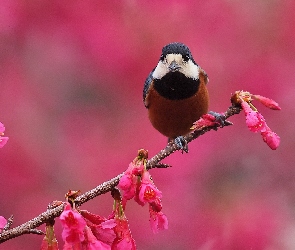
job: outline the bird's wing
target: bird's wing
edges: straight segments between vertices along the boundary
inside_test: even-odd
[[[200,76],[204,78],[205,83],[206,85],[209,81],[209,79],[207,74],[201,67],[199,72]]]
[[[150,86],[152,83],[154,79],[152,76],[152,75],[154,71],[154,68],[150,73],[149,75],[145,81],[143,91],[143,101],[146,108],[148,107],[147,102],[146,104],[146,99]]]

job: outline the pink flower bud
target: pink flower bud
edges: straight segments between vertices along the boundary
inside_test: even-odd
[[[280,108],[278,103],[273,100],[263,96],[259,95],[252,95],[253,97],[259,101],[264,105],[269,108],[275,110],[281,110],[281,108]]]

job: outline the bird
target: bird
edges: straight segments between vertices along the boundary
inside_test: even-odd
[[[183,151],[188,152],[187,142],[185,141],[183,136],[191,131],[192,124],[200,118],[200,117],[208,112],[209,100],[209,96],[207,86],[209,79],[207,74],[195,61],[189,48],[185,44],[178,42],[174,42],[166,45],[162,48],[162,52],[158,63],[148,76],[145,81],[143,89],[143,102],[148,111],[148,116],[151,123],[155,129],[168,138],[168,142],[174,140],[179,149]]]

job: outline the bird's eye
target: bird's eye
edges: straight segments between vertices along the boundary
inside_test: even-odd
[[[163,54],[162,54],[160,58],[161,61],[164,61],[164,57],[165,58]]]
[[[190,58],[188,54],[187,54],[183,56],[183,59],[186,63]]]

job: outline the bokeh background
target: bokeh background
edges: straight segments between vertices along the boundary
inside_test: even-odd
[[[272,98],[280,104],[282,111],[271,111],[258,103],[257,107],[273,130],[281,136],[281,146],[273,152],[262,140],[259,134],[250,133],[245,124],[243,114],[230,118],[234,126],[208,133],[191,143],[189,154],[176,153],[165,160],[173,168],[152,170],[153,179],[163,194],[163,211],[169,218],[169,229],[154,235],[149,228],[148,207],[141,207],[133,202],[128,203],[126,212],[138,249],[207,249],[295,249],[295,202],[294,129],[295,31],[295,2],[291,0],[237,1],[230,0],[210,1],[127,1],[106,1],[102,0],[66,1],[46,0],[40,1],[0,0],[0,121],[6,125],[5,135],[10,137],[6,146],[0,150],[0,215],[7,217],[14,215],[14,227],[43,212],[51,200],[63,200],[68,189],[86,191],[124,171],[136,155],[139,148],[147,149],[151,157],[166,145],[167,140],[150,125],[142,100],[142,90],[145,79],[157,62],[163,46],[170,42],[177,41],[188,44],[196,61],[209,74],[210,110],[224,112],[230,104],[229,98],[232,92],[241,89]],[[42,236],[26,235],[1,244],[0,249],[39,249]],[[81,207],[107,217],[112,210],[112,199],[108,193]],[[61,227],[57,219],[56,228],[59,241],[62,248]]]

